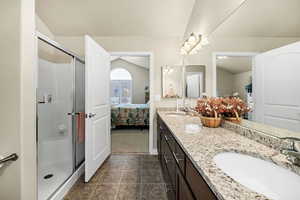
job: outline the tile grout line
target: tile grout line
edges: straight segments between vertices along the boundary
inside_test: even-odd
[[[114,200],[117,200],[120,190],[121,184],[122,179],[124,175],[124,171],[122,167],[121,169],[120,172],[121,170],[121,175],[118,185],[118,187]],[[126,161],[126,160],[127,159],[123,160]]]

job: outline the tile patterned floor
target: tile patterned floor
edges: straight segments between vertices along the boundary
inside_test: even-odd
[[[96,173],[89,183],[84,183],[83,178],[79,179],[70,191],[65,197],[64,200],[167,200],[165,183],[164,182],[159,162],[157,156],[145,155],[133,155],[114,154],[108,159]]]

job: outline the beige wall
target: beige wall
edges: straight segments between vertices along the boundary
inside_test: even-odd
[[[36,147],[36,126],[35,122],[36,116],[36,105],[35,101],[36,95],[36,81],[35,83],[36,71],[37,53],[35,35],[35,0],[22,0],[21,21],[21,69],[21,131],[20,129],[21,137],[21,152],[20,156],[21,164],[21,200],[33,200],[37,199],[37,184]]]
[[[44,35],[50,38],[50,39],[54,39],[55,37],[54,35],[48,27],[41,19],[38,15],[34,15],[36,16],[36,30],[43,34]]]
[[[21,64],[20,55],[21,43],[20,39],[21,29],[21,24],[20,20],[21,16],[21,1],[6,1],[0,8],[0,13],[1,29],[0,34],[1,38],[6,38],[0,40],[1,53],[0,66],[0,84],[1,100],[0,107],[1,111],[0,120],[1,125],[0,138],[0,155],[3,156],[16,152],[19,156],[21,151],[20,146],[20,91],[20,62]],[[12,163],[6,168],[0,168],[0,199],[9,199],[16,200],[20,199],[21,193],[21,164],[20,159]],[[6,22],[9,18],[9,23]]]
[[[249,84],[251,79],[250,78],[252,75],[252,71],[247,71],[249,72],[244,72],[236,74],[233,75],[233,88],[234,92],[238,92],[240,97],[245,101],[246,101],[246,93],[245,86]]]
[[[179,46],[181,39],[179,38],[158,38],[136,37],[92,37],[109,52],[152,52],[154,61],[153,65],[154,71],[154,91],[151,91],[153,95],[161,95],[161,66],[167,65],[177,65],[181,63],[181,56],[179,53]],[[84,37],[59,37],[59,36],[55,38],[57,41],[76,53],[82,56],[84,55]]]
[[[234,89],[234,85],[233,74],[221,68],[217,67],[217,96],[229,96],[233,94]]]
[[[15,152],[19,155],[19,159],[0,169],[0,199],[19,200],[35,200],[37,192],[36,189],[36,156],[35,151],[36,147],[35,142],[35,101],[33,72],[34,62],[34,34],[35,30],[34,15],[34,0],[2,1],[0,12],[0,20],[1,26],[0,37],[3,38],[0,43],[1,48],[0,71],[0,85],[1,101],[0,106],[1,112],[0,121],[1,125],[0,138],[0,155],[5,156]]]
[[[118,59],[111,62],[111,70],[118,68],[122,68],[125,69],[131,74],[132,78],[132,103],[135,104],[144,104],[145,102],[145,87],[148,86],[149,88],[149,69],[130,63],[121,59]]]

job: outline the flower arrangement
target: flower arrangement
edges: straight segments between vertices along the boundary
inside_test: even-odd
[[[237,97],[228,97],[223,99],[223,103],[225,111],[224,110],[223,116],[228,118],[233,117],[240,117],[246,113],[250,111],[250,109],[243,100]]]
[[[220,125],[221,117],[223,117],[228,120],[234,122],[240,122],[240,117],[244,114],[250,111],[250,109],[243,100],[237,97],[228,97],[224,98],[203,98],[198,100],[195,109],[200,115],[201,113],[201,120],[203,124],[209,127],[217,127]],[[214,126],[212,125],[210,124],[214,124]]]
[[[202,98],[197,101],[197,105],[195,108],[195,110],[203,116],[206,117],[220,117],[220,115],[224,112],[223,99],[221,98]]]

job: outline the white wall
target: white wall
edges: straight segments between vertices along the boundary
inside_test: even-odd
[[[145,100],[145,87],[148,86],[149,88],[149,69],[130,63],[121,59],[118,59],[111,62],[111,70],[118,68],[122,68],[125,69],[131,74],[132,78],[132,103],[135,104],[142,104],[146,103]]]
[[[39,75],[38,80],[38,84],[37,97],[39,101],[43,101],[43,95],[52,94],[52,102],[48,104],[38,104],[39,127],[39,139],[40,143],[39,148],[39,163],[41,167],[65,161],[72,161],[72,123],[70,119],[66,114],[67,113],[72,112],[73,105],[72,90],[72,82],[73,84],[71,57],[70,59],[70,63],[63,64],[53,63],[46,60],[40,59],[38,63],[39,67],[38,71]],[[57,154],[62,154],[65,156],[57,157]],[[66,144],[63,146],[59,145]]]

